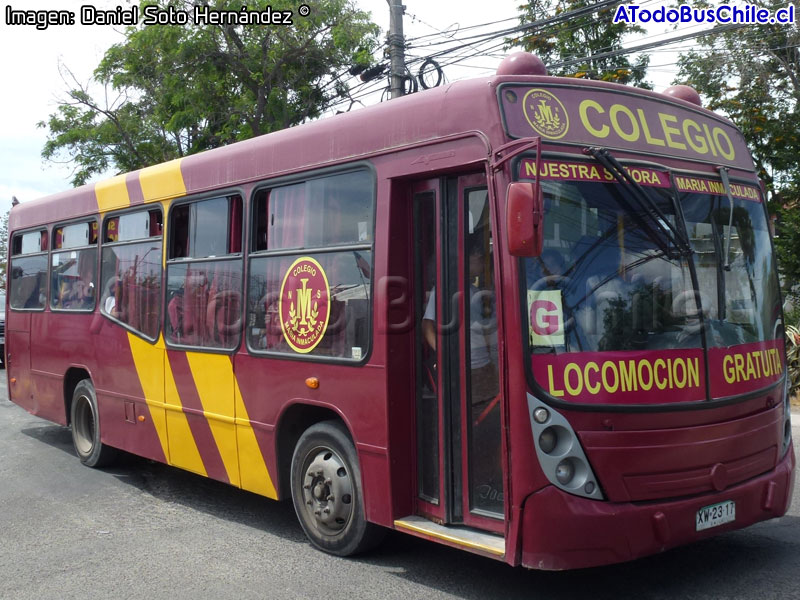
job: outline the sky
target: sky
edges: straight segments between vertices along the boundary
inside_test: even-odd
[[[10,26],[6,24],[5,5],[24,10],[68,10],[78,14],[86,0],[14,0],[3,4],[3,13],[0,17],[0,79],[5,84],[0,99],[0,211],[5,212],[10,206],[12,195],[23,202],[69,188],[72,170],[69,165],[52,163],[41,158],[41,151],[46,139],[46,130],[36,126],[56,110],[58,99],[64,97],[66,66],[79,82],[86,83],[108,47],[122,40],[121,28],[108,25],[60,25],[38,30],[33,26]],[[492,22],[483,31],[492,31],[516,24],[518,0],[440,0],[405,0],[404,35],[414,44],[414,38],[444,32],[458,33],[461,28]],[[499,56],[480,61],[471,60],[445,68],[448,81],[475,76],[492,74],[500,60]],[[386,0],[356,0],[357,6],[372,13],[373,19],[385,32],[389,24],[389,10]],[[105,9],[128,8],[127,0],[94,0],[93,6]],[[668,83],[675,71],[662,69],[656,72],[656,89],[661,91]],[[379,95],[362,98],[365,105],[379,101]],[[410,48],[409,53],[420,55],[427,51],[423,48]]]

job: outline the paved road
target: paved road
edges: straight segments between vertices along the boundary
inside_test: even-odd
[[[197,476],[131,456],[111,470],[93,470],[81,466],[74,455],[69,431],[33,417],[8,401],[3,380],[0,407],[0,599],[148,599],[307,598],[316,600],[339,598],[450,598],[623,599],[800,598],[800,491],[788,516],[684,548],[624,565],[564,573],[531,572],[392,532],[381,548],[362,559],[338,559],[313,550],[305,540],[290,504],[273,502]],[[800,414],[795,415],[795,440],[800,439]]]

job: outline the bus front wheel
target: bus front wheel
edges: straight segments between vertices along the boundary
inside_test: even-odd
[[[294,507],[302,527],[313,545],[324,551],[335,555],[346,556],[365,551],[379,542],[383,534],[382,529],[366,520],[363,499],[360,470],[355,449],[345,428],[339,421],[325,421],[312,426],[303,433],[295,448],[291,465],[291,490]]]
[[[109,465],[117,455],[117,450],[100,442],[100,424],[96,396],[93,384],[88,378],[79,382],[74,391],[71,407],[71,425],[73,444],[77,454],[82,463],[90,467],[101,467]]]

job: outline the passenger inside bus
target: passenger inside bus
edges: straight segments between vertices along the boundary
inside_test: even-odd
[[[81,251],[77,258],[78,277],[64,275],[60,282],[58,308],[77,310],[89,309],[93,308],[95,286],[94,282],[95,268],[95,253],[91,251]],[[77,260],[74,259],[67,263],[69,267],[73,266]]]
[[[121,289],[122,283],[119,277],[114,276],[109,281],[102,303],[105,312],[112,317],[118,319],[121,317],[118,301],[118,297],[121,293]]]

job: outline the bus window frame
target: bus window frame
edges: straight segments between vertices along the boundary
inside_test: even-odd
[[[233,355],[239,352],[245,335],[246,311],[245,300],[247,271],[244,248],[248,241],[245,237],[248,229],[245,214],[247,207],[247,196],[242,186],[217,189],[203,193],[172,199],[166,213],[166,220],[162,224],[162,259],[163,263],[161,301],[160,333],[168,350],[190,351],[228,355]],[[240,313],[242,319],[237,344],[231,348],[225,348],[176,343],[167,336],[169,280],[168,269],[172,265],[194,264],[225,261],[232,262],[237,259],[240,261],[242,278],[239,289],[242,299]],[[221,198],[228,199],[238,195],[242,204],[242,222],[240,231],[242,248],[241,252],[209,257],[170,257],[170,245],[172,240],[174,212],[177,208],[199,202]],[[229,234],[225,244],[230,245]]]
[[[161,279],[160,284],[162,288],[159,298],[159,311],[158,326],[155,337],[150,337],[126,323],[113,317],[105,311],[102,305],[102,294],[105,290],[101,290],[101,295],[97,307],[100,314],[122,328],[153,344],[157,342],[163,331],[163,315],[164,311],[163,292],[165,274],[164,251],[165,232],[164,221],[164,209],[161,203],[152,203],[135,206],[122,210],[106,213],[103,217],[98,239],[100,243],[100,270],[99,281],[103,281],[103,250],[107,247],[122,247],[141,243],[145,240],[153,239],[158,236],[162,244],[160,260],[161,266]],[[160,235],[132,240],[107,242],[105,240],[106,227],[111,220],[126,214],[132,214],[145,211],[149,212],[154,210],[160,211],[162,218],[162,231]]]
[[[243,343],[249,355],[253,357],[314,363],[329,364],[352,367],[362,367],[368,363],[374,350],[375,318],[375,254],[378,199],[378,177],[375,165],[367,160],[307,171],[257,182],[250,192],[248,215],[246,220],[248,231],[246,258],[245,287],[248,295],[250,291],[250,276],[252,260],[264,257],[293,256],[299,257],[304,255],[325,254],[349,251],[369,250],[371,258],[372,276],[369,283],[369,345],[359,361],[350,358],[314,355],[255,349],[251,346],[246,329],[252,311],[249,306],[249,294],[245,299],[245,311],[243,333]],[[274,250],[254,250],[254,244],[256,224],[256,196],[261,192],[266,192],[268,199],[270,190],[291,185],[338,175],[345,175],[360,171],[367,172],[371,178],[372,209],[371,236],[369,243],[351,243],[317,247],[306,247],[282,248]]]
[[[13,268],[13,262],[16,257],[27,257],[46,256],[45,299],[41,307],[33,308],[16,308],[11,306],[11,295],[9,294],[7,300],[9,310],[22,313],[45,312],[49,307],[50,281],[50,276],[51,260],[50,256],[51,248],[51,239],[54,229],[51,225],[37,226],[12,232],[9,238],[10,243],[8,251],[8,260],[9,266]],[[38,252],[25,254],[21,253],[17,254],[12,253],[14,239],[33,232],[41,233],[45,232],[47,241],[47,249]],[[10,292],[11,282],[11,269],[7,269],[7,292]]]
[[[68,308],[54,307],[52,303],[52,271],[53,267],[52,260],[54,254],[66,253],[71,251],[82,252],[89,249],[95,248],[95,280],[99,280],[100,268],[99,264],[102,232],[100,214],[94,214],[86,215],[65,221],[58,221],[50,224],[48,243],[49,250],[48,271],[48,288],[47,305],[50,312],[69,314],[87,314],[92,313],[99,307],[98,294],[98,281],[94,281],[94,300],[91,308],[70,309]],[[77,247],[55,249],[55,236],[58,228],[83,223],[88,223],[91,231],[91,222],[96,223],[98,227],[97,236],[95,243]]]

